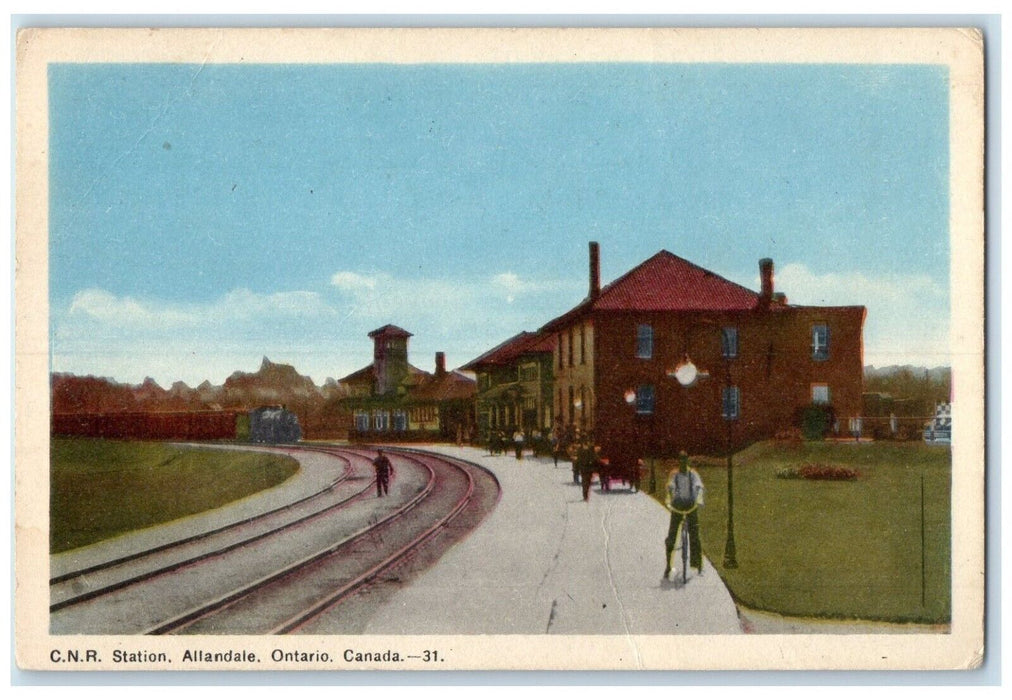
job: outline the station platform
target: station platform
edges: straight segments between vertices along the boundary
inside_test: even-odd
[[[581,487],[573,483],[570,463],[525,454],[519,461],[511,454],[491,456],[479,448],[438,445],[411,445],[478,464],[495,474],[502,486],[501,502],[480,527],[407,587],[395,594],[369,623],[366,634],[525,634],[602,635],[741,634],[742,629],[735,603],[708,559],[700,576],[692,569],[684,586],[679,575],[663,581],[664,545],[670,514],[646,493],[634,493],[619,485],[603,494],[595,482],[588,502],[583,501]],[[675,571],[680,572],[680,559],[676,553]]]

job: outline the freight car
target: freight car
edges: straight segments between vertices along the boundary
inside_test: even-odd
[[[124,440],[227,440],[262,443],[296,443],[301,437],[301,429],[297,416],[283,407],[266,406],[247,412],[233,410],[124,412],[57,414],[51,415],[51,434],[55,437],[85,437]]]
[[[216,440],[235,439],[237,411],[175,411],[171,412],[124,412],[57,414],[52,415],[51,432],[54,436],[136,440]]]

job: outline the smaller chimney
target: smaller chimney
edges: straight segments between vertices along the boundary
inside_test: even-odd
[[[589,274],[590,278],[589,291],[589,295],[591,299],[596,299],[600,293],[600,267],[599,244],[596,242],[589,242],[589,253],[590,257],[589,264]]]
[[[774,264],[772,259],[768,258],[764,258],[759,261],[761,284],[760,298],[762,302],[767,304],[773,299],[774,291],[774,282],[773,278],[774,272]]]
[[[445,360],[445,353],[441,351],[435,353],[435,374],[440,377],[446,375]]]

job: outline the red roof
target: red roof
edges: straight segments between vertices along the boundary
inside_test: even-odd
[[[662,250],[602,289],[595,300],[587,299],[567,313],[546,324],[540,331],[544,333],[592,311],[640,311],[644,312],[691,311],[747,311],[755,308],[759,302],[759,294],[664,250]]]
[[[545,353],[550,353],[554,351],[554,338],[549,334],[523,331],[463,366],[462,369],[473,369],[477,367],[488,365],[507,365],[523,355]]]
[[[412,401],[442,401],[458,399],[467,399],[473,397],[476,391],[476,381],[454,370],[444,375],[431,377],[409,395]]]
[[[759,294],[666,251],[662,250],[603,289],[593,306],[594,310],[677,311],[741,311],[753,309],[759,301]]]
[[[358,383],[367,381],[371,381],[375,379],[375,370],[374,363],[370,363],[369,365],[339,379],[338,382],[342,384]],[[424,378],[430,374],[408,363],[408,373],[401,384],[407,384],[418,383],[419,377]]]

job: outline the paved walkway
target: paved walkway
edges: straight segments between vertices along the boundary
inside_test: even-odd
[[[588,503],[583,502],[580,487],[573,484],[569,462],[554,467],[551,458],[490,456],[484,451],[469,447],[425,446],[429,450],[469,460],[493,471],[502,485],[501,504],[473,534],[449,551],[428,571],[391,599],[365,630],[370,634],[733,634],[742,632],[734,603],[710,562],[706,560],[702,577],[692,573],[684,588],[680,582],[662,581],[665,537],[669,519],[666,509],[646,495],[619,488],[603,495],[595,485]]]

